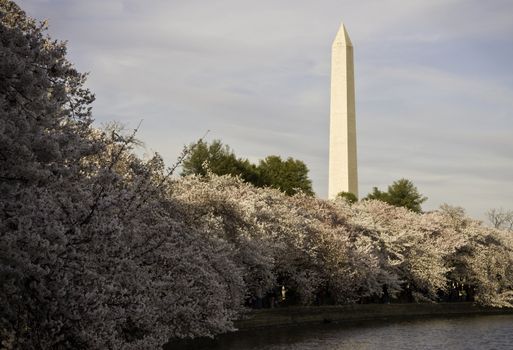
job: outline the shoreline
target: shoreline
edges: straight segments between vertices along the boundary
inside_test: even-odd
[[[429,303],[387,304],[359,304],[324,306],[299,306],[269,309],[250,310],[244,318],[235,322],[235,327],[238,332],[249,330],[310,324],[335,323],[349,324],[377,320],[394,320],[418,318],[482,315],[507,314],[513,314],[513,308],[497,308],[480,306],[470,302],[460,302],[456,303]]]
[[[243,345],[248,344],[248,337],[259,337],[265,334],[281,336],[296,328],[302,330],[301,326],[309,326],[313,329],[324,329],[328,327],[339,325],[343,327],[364,327],[375,324],[382,324],[388,322],[396,322],[425,319],[471,317],[501,315],[513,315],[513,308],[495,308],[478,306],[470,302],[460,302],[456,303],[447,303],[417,304],[413,303],[403,304],[359,304],[328,306],[297,306],[269,309],[249,310],[245,318],[235,322],[236,331],[216,335],[213,339],[203,337],[192,339],[171,339],[163,346],[163,350],[190,350],[223,349],[223,344],[232,346],[240,340]]]

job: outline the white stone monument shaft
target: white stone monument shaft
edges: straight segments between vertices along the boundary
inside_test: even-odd
[[[328,195],[330,199],[334,199],[338,193],[343,191],[352,193],[358,197],[357,158],[356,137],[355,98],[353,55],[353,47],[344,25],[342,23],[333,43],[332,48],[331,85],[330,120],[329,176],[329,188]]]

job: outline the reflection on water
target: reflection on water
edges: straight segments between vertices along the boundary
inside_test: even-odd
[[[221,336],[214,340],[197,340],[189,343],[185,342],[170,344],[163,349],[187,350],[192,349],[254,350],[258,349],[267,350],[296,350],[319,349],[334,350],[357,349],[513,349],[513,315],[490,315],[488,316],[469,316],[458,318],[430,319],[423,319],[403,321],[393,321],[367,322],[354,325],[330,324],[307,326],[300,326],[267,330],[258,330],[235,333]]]

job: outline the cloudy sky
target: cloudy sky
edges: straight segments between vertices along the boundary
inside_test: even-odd
[[[384,0],[347,1],[339,0],[293,0],[271,1],[228,0],[208,1],[180,0],[17,0],[18,4],[34,18],[48,19],[52,37],[69,41],[69,56],[80,71],[91,72],[88,85],[97,95],[94,112],[98,125],[115,119],[133,128],[143,119],[140,137],[146,144],[147,152],[158,151],[171,165],[183,147],[210,130],[209,140],[220,139],[231,147],[237,155],[255,161],[272,154],[301,159],[308,165],[316,194],[324,199],[327,195],[329,125],[330,47],[341,22],[345,24],[355,48],[355,67],[360,195],[365,196],[374,185],[384,189],[393,181],[404,177],[412,180],[429,199],[423,208],[433,209],[444,203],[463,206],[470,215],[480,219],[489,208],[513,208],[513,0],[432,0],[424,1]]]

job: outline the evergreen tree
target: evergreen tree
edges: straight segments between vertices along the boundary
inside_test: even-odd
[[[289,195],[297,194],[300,191],[309,195],[313,195],[311,180],[308,177],[308,169],[304,162],[294,159],[290,157],[284,161],[279,156],[271,155],[260,161],[258,165],[253,164],[246,159],[236,157],[234,153],[229,146],[225,145],[219,140],[215,140],[209,144],[201,140],[190,146],[190,153],[185,159],[182,165],[182,176],[194,174],[202,176],[205,176],[209,171],[217,175],[226,175],[239,176],[246,182],[248,182],[258,187],[270,187],[278,189]]]
[[[367,195],[366,199],[371,199],[380,200],[395,206],[407,208],[415,212],[419,213],[422,211],[421,204],[425,202],[427,198],[418,192],[417,188],[412,181],[405,179],[400,179],[395,181],[389,186],[387,192],[382,192],[376,187],[374,187],[372,192]]]
[[[289,195],[293,195],[300,192],[310,195],[314,194],[310,180],[308,177],[308,169],[304,162],[294,159],[290,157],[284,161],[279,156],[271,155],[260,161],[258,168],[262,183],[264,185],[279,189]]]

